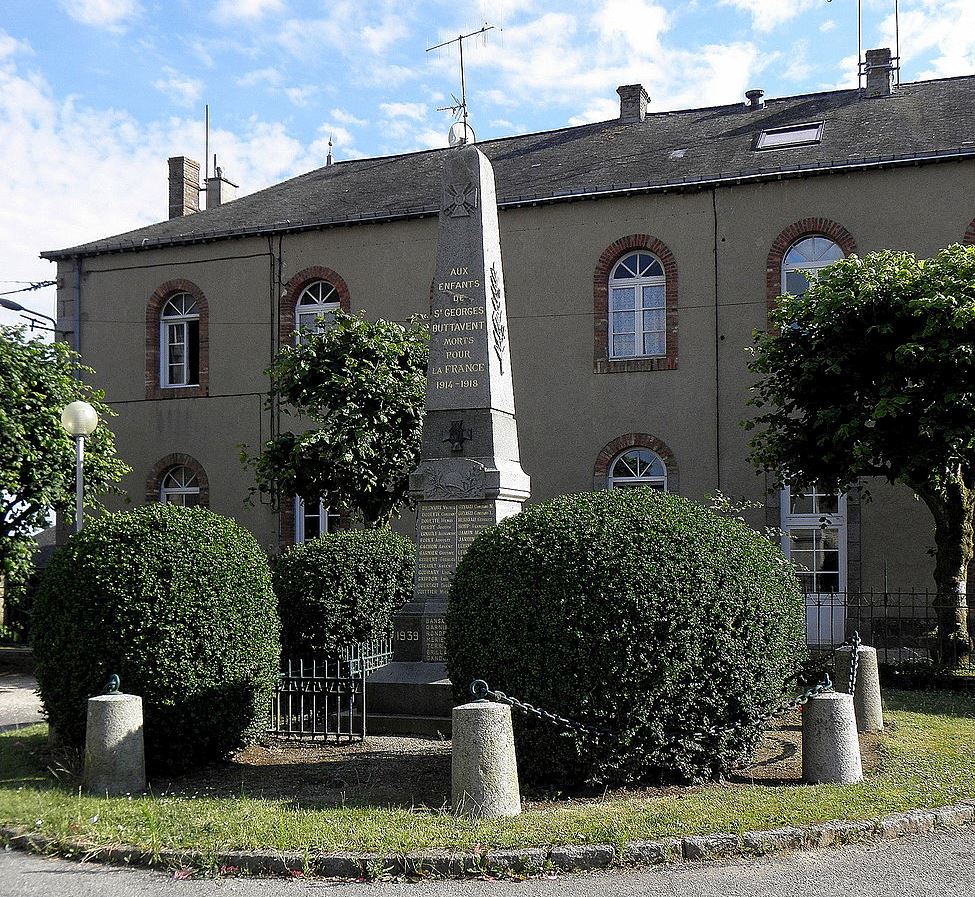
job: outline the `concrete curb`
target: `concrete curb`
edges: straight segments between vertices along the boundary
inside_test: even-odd
[[[163,850],[154,855],[130,846],[97,847],[78,841],[58,841],[38,832],[0,826],[0,840],[17,849],[108,864],[176,869],[186,868],[268,876],[300,874],[311,877],[362,880],[399,877],[418,878],[450,878],[474,876],[526,876],[549,872],[577,872],[619,867],[639,867],[686,862],[718,862],[736,858],[890,840],[905,836],[956,828],[975,822],[975,801],[968,801],[931,810],[914,810],[865,821],[832,821],[800,827],[736,834],[722,834],[628,842],[620,851],[613,845],[571,845],[546,848],[505,849],[461,854],[444,851],[431,851],[400,855],[301,852],[231,851],[212,857],[197,851]]]

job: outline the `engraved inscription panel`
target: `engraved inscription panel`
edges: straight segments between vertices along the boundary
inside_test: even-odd
[[[496,523],[495,502],[439,502],[421,501],[418,508],[417,597],[446,597],[458,562],[470,546],[477,534]]]

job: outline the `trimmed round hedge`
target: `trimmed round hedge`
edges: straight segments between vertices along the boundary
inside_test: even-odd
[[[448,669],[459,699],[474,678],[543,708],[614,733],[600,738],[555,727],[515,713],[515,733],[522,781],[531,785],[571,787],[641,783],[687,783],[718,778],[750,755],[762,733],[766,716],[775,709],[806,657],[803,598],[793,569],[778,547],[743,523],[673,495],[642,488],[571,495],[531,507],[479,535],[458,567],[450,593],[447,636]],[[725,730],[718,734],[692,734],[713,727]]]
[[[87,698],[103,691],[110,674],[119,674],[123,691],[143,697],[147,765],[150,770],[179,770],[221,758],[249,742],[265,728],[278,671],[280,630],[267,559],[254,537],[236,522],[199,507],[154,504],[93,519],[53,557],[42,578],[33,610],[32,641],[39,689],[50,721],[65,746],[84,749]]]
[[[390,630],[392,612],[412,596],[416,552],[412,541],[383,528],[333,532],[290,548],[274,562],[273,579],[282,625],[282,641],[286,651],[331,654],[347,644],[387,635]]]

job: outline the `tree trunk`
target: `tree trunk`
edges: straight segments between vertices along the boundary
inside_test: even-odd
[[[936,564],[934,573],[937,589],[934,605],[937,621],[937,644],[935,660],[943,666],[956,667],[969,661],[973,645],[968,626],[967,575],[973,554],[973,512],[975,508],[975,491],[959,473],[937,495],[927,490],[919,493],[931,510],[935,521]]]

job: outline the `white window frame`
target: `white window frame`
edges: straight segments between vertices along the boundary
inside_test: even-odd
[[[816,233],[810,233],[799,238],[791,244],[783,255],[780,273],[780,281],[781,293],[784,295],[789,292],[787,285],[787,274],[795,272],[799,272],[806,276],[808,282],[807,289],[818,277],[819,272],[830,265],[834,264],[836,260],[820,262],[812,262],[804,264],[795,264],[787,261],[789,256],[801,243],[811,239],[820,239],[825,240],[837,248],[841,257],[845,257],[845,253],[836,241],[825,235]]]
[[[185,497],[190,496],[196,496],[197,500],[193,505],[200,505],[199,497],[201,489],[198,475],[190,468],[185,465],[173,465],[165,471],[160,479],[159,499],[160,503],[171,503],[186,506]],[[167,487],[167,480],[171,477],[176,480],[175,471],[186,472],[179,483]],[[172,501],[175,496],[182,496],[184,501]]]
[[[294,499],[294,519],[295,525],[294,540],[297,545],[306,542],[305,527],[305,501],[296,495]],[[341,516],[319,502],[319,535],[334,532]]]
[[[614,264],[608,280],[608,320],[607,347],[609,360],[619,360],[667,357],[667,294],[666,275],[622,278],[614,278],[615,274],[621,264],[628,259],[641,255],[650,256],[664,272],[663,262],[658,256],[648,250],[638,249],[624,255]],[[615,325],[616,314],[627,314],[627,310],[614,310],[613,294],[615,289],[634,288],[634,306],[632,312],[634,316],[634,354],[624,354],[616,352],[615,337],[617,331]],[[647,355],[644,351],[645,337],[649,334],[662,334],[662,350],[657,353]],[[663,325],[661,330],[644,328],[644,313],[649,311],[662,312]],[[644,287],[660,287],[662,300],[660,306],[645,306]],[[628,335],[630,331],[621,331],[624,335]]]
[[[649,486],[657,488],[664,492],[668,492],[668,474],[666,464],[658,454],[649,448],[638,446],[634,446],[618,454],[609,465],[607,477],[607,489],[622,488],[631,488],[635,486]],[[614,475],[617,463],[632,452],[644,452],[649,454],[660,464],[664,471],[664,476],[618,476]]]
[[[836,591],[806,590],[803,575],[798,575],[805,591],[807,643],[813,646],[838,645],[845,639],[846,607],[846,594],[848,586],[848,504],[846,494],[838,494],[837,499],[837,510],[834,514],[812,513],[792,513],[791,508],[791,487],[781,489],[780,503],[780,514],[783,552],[791,561],[793,549],[792,530],[811,529],[817,530],[832,529],[836,531],[838,555],[838,568],[837,587]]]
[[[329,325],[328,316],[341,309],[341,304],[338,291],[334,284],[324,279],[311,282],[301,290],[295,304],[295,345],[301,344],[303,332],[323,332]],[[306,298],[314,301],[305,302]]]
[[[189,371],[190,347],[188,323],[200,321],[199,307],[197,301],[191,294],[183,292],[174,294],[168,298],[162,309],[160,316],[160,370],[159,375],[161,388],[177,388],[198,386],[200,382],[190,382]],[[171,378],[171,366],[169,360],[169,346],[179,344],[171,338],[175,332],[182,332],[184,350],[182,362],[180,366],[182,371],[182,382],[174,382]],[[184,311],[167,315],[167,311],[177,299],[183,299]],[[197,327],[197,343],[196,352],[198,367],[200,358],[199,329]],[[187,304],[191,307],[192,312],[184,312]]]
[[[755,145],[755,150],[766,151],[818,144],[821,140],[824,128],[824,122],[810,122],[767,129],[761,131]],[[779,136],[787,138],[789,134],[796,134],[796,139],[779,140]],[[809,135],[800,138],[799,134]]]

